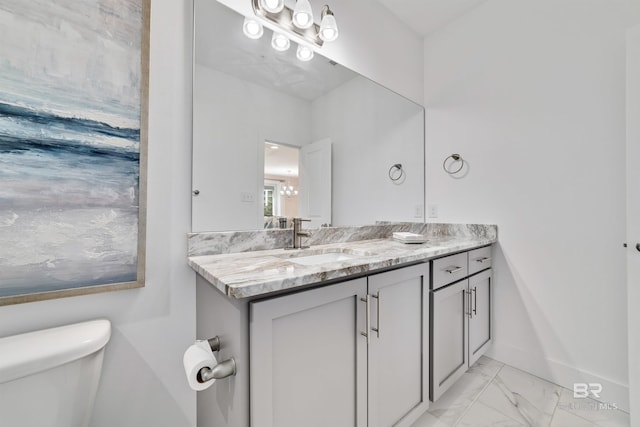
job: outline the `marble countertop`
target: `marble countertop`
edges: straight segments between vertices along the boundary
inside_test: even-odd
[[[308,249],[296,250],[273,249],[248,252],[194,256],[188,258],[189,265],[204,278],[230,298],[238,299],[258,296],[280,291],[314,285],[327,281],[355,275],[360,275],[391,267],[414,262],[424,261],[444,255],[488,245],[496,242],[496,238],[492,236],[477,237],[471,236],[430,238],[425,244],[405,244],[389,238],[365,240],[312,246]],[[314,265],[302,265],[295,262],[295,258],[327,253],[345,253],[349,259],[328,262]]]

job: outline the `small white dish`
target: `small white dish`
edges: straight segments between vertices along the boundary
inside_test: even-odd
[[[394,240],[404,243],[423,243],[427,241],[424,235],[420,234],[413,233],[407,232],[394,232],[392,236]]]

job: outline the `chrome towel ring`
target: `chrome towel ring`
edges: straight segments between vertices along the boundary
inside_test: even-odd
[[[452,154],[446,158],[443,163],[443,168],[446,173],[453,175],[459,173],[463,168],[465,163],[463,158],[458,154]],[[456,163],[460,163],[459,167],[453,170],[452,166]],[[447,161],[452,158],[452,160],[447,166]]]
[[[399,180],[403,177],[404,173],[404,171],[402,168],[402,164],[397,163],[391,166],[388,173],[390,179],[395,182]]]

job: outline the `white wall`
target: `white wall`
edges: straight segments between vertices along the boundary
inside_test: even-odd
[[[421,210],[416,217],[416,208],[424,207],[424,146],[423,109],[415,104],[362,77],[356,77],[314,101],[311,108],[313,141],[330,138],[332,142],[332,223],[336,225],[352,225],[371,224],[378,220],[401,221],[419,221],[423,219]],[[389,179],[389,169],[396,163],[402,164],[405,175],[395,183]]]
[[[310,102],[251,83],[197,64],[194,89],[194,142],[193,148],[194,166],[193,187],[201,192],[193,200],[193,231],[251,230],[263,227],[263,215],[260,207],[263,202],[264,175],[258,172],[264,169],[264,140],[296,146],[307,145],[310,141]],[[242,201],[241,192],[254,194],[254,202]]]
[[[627,403],[625,252],[622,245],[625,240],[625,29],[640,20],[640,3],[632,0],[536,1],[491,0],[425,40],[425,87],[427,158],[427,203],[439,204],[440,219],[455,222],[486,222],[499,224],[499,247],[496,252],[495,339],[492,356],[571,388],[575,381],[603,382],[603,399],[625,407]],[[442,160],[451,153],[460,153],[470,165],[468,176],[454,180],[442,171]]]
[[[102,380],[97,398],[92,427],[196,426],[196,395],[187,386],[182,365],[182,352],[195,338],[195,277],[186,263],[186,234],[190,228],[190,177],[191,161],[190,146],[191,14],[189,1],[153,0],[151,29],[148,218],[147,241],[147,286],[141,289],[0,307],[0,336],[98,318],[110,319],[114,329],[106,351]]]
[[[196,426],[196,395],[187,386],[182,367],[182,352],[195,338],[195,276],[186,263],[186,233],[190,231],[191,179],[191,0],[153,0],[151,30],[149,163],[147,254],[147,286],[141,289],[0,307],[0,336],[103,317],[112,320],[113,334],[106,352],[103,374],[94,412],[93,427]],[[367,10],[363,16],[377,18],[359,23],[360,15],[353,7],[367,1],[355,0],[335,5],[340,24],[344,43],[333,46],[336,60],[418,101],[422,98],[422,68],[421,41],[381,8],[372,4],[373,12]]]
[[[422,38],[407,27],[394,15],[378,2],[369,0],[336,0],[328,3],[335,15],[340,31],[339,39],[334,42],[326,44],[318,51],[323,55],[385,86],[418,103],[423,103],[423,78]],[[255,16],[250,1],[226,0],[218,0],[222,3],[246,16]],[[326,2],[311,2],[316,22],[319,22],[320,10]],[[272,26],[267,22],[266,27]]]

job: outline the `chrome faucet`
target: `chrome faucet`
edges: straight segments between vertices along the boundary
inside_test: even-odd
[[[312,220],[307,219],[297,218],[293,218],[293,246],[286,249],[304,249],[310,246],[302,246],[302,237],[309,237],[312,235],[310,231],[303,231],[301,227],[303,222],[309,222]]]

